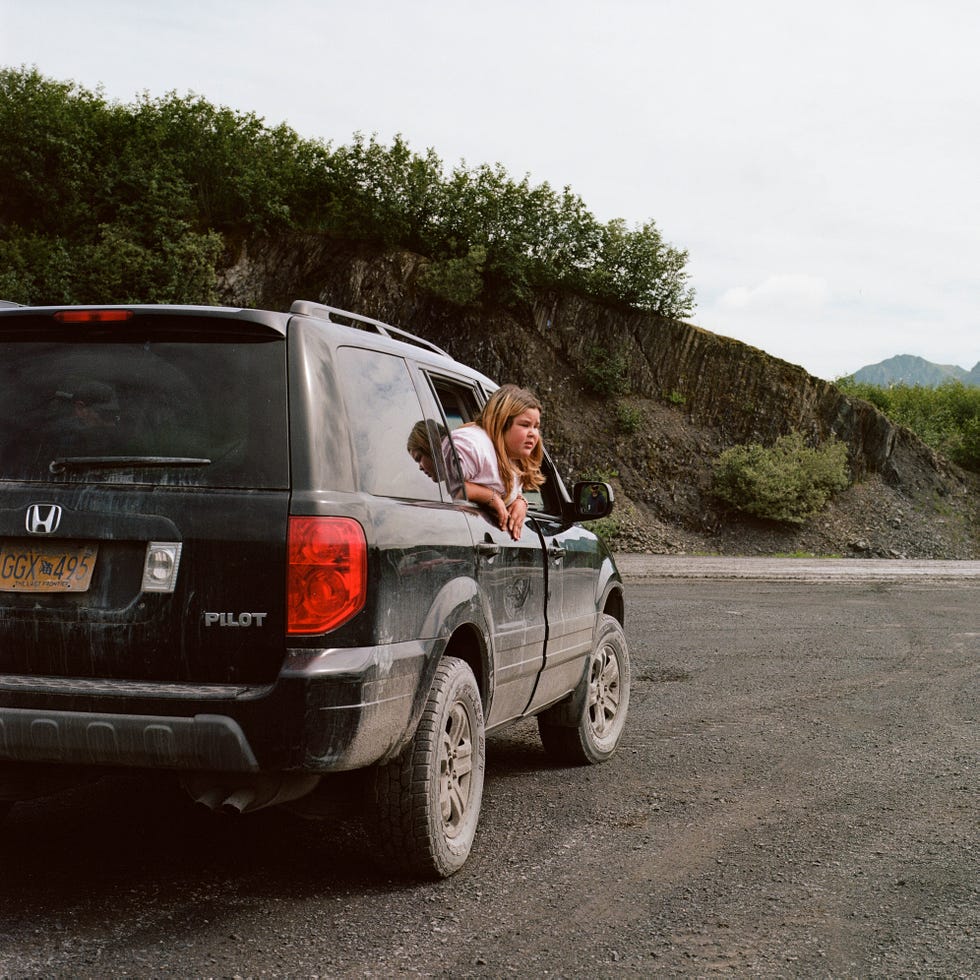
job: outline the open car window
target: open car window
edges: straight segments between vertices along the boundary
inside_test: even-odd
[[[475,419],[485,399],[481,392],[461,381],[441,376],[429,375],[429,380],[443,415],[443,420],[449,432]],[[537,490],[523,492],[529,503],[529,510],[558,517],[562,514],[562,500],[555,469],[546,452],[543,468],[546,475],[546,482]],[[447,453],[449,465],[459,467],[454,454]]]

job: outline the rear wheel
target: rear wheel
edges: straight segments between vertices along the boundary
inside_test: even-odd
[[[630,694],[630,661],[625,635],[619,621],[603,614],[600,621],[587,673],[569,703],[546,711],[538,717],[539,730],[543,745],[552,759],[565,764],[592,764],[604,762],[614,754],[625,726]]]
[[[406,872],[434,878],[447,877],[460,869],[467,859],[474,841],[481,807],[485,765],[484,721],[479,691],[470,667],[458,658],[446,657],[439,665],[417,730],[409,746],[397,759],[375,770],[374,789],[379,847],[387,862]]]

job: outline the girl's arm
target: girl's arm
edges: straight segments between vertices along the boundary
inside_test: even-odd
[[[528,500],[519,494],[509,505],[505,505],[500,495],[495,489],[479,484],[467,481],[465,485],[468,500],[490,508],[496,516],[501,530],[507,530],[515,541],[521,537],[523,525],[528,511]]]
[[[499,527],[503,530],[507,527],[509,514],[498,491],[490,487],[466,480],[465,485],[467,500],[487,507],[493,511],[497,518]]]
[[[522,495],[518,495],[507,507],[506,529],[510,532],[511,536],[514,540],[518,540],[521,535],[523,526],[529,507],[527,499]]]

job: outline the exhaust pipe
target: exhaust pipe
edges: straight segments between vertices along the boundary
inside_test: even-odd
[[[240,789],[227,796],[222,802],[220,806],[221,812],[228,814],[241,814],[252,808],[255,802],[257,795],[254,789],[249,788],[247,789]]]
[[[319,784],[321,777],[317,775],[303,774],[264,774],[229,778],[226,774],[195,774],[181,778],[181,785],[194,801],[212,811],[236,815],[295,800],[307,795]]]

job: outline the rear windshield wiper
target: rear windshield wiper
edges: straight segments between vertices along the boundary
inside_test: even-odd
[[[53,459],[49,464],[49,471],[54,474],[76,469],[95,468],[172,468],[208,466],[212,462],[210,458],[158,456],[74,456]]]

